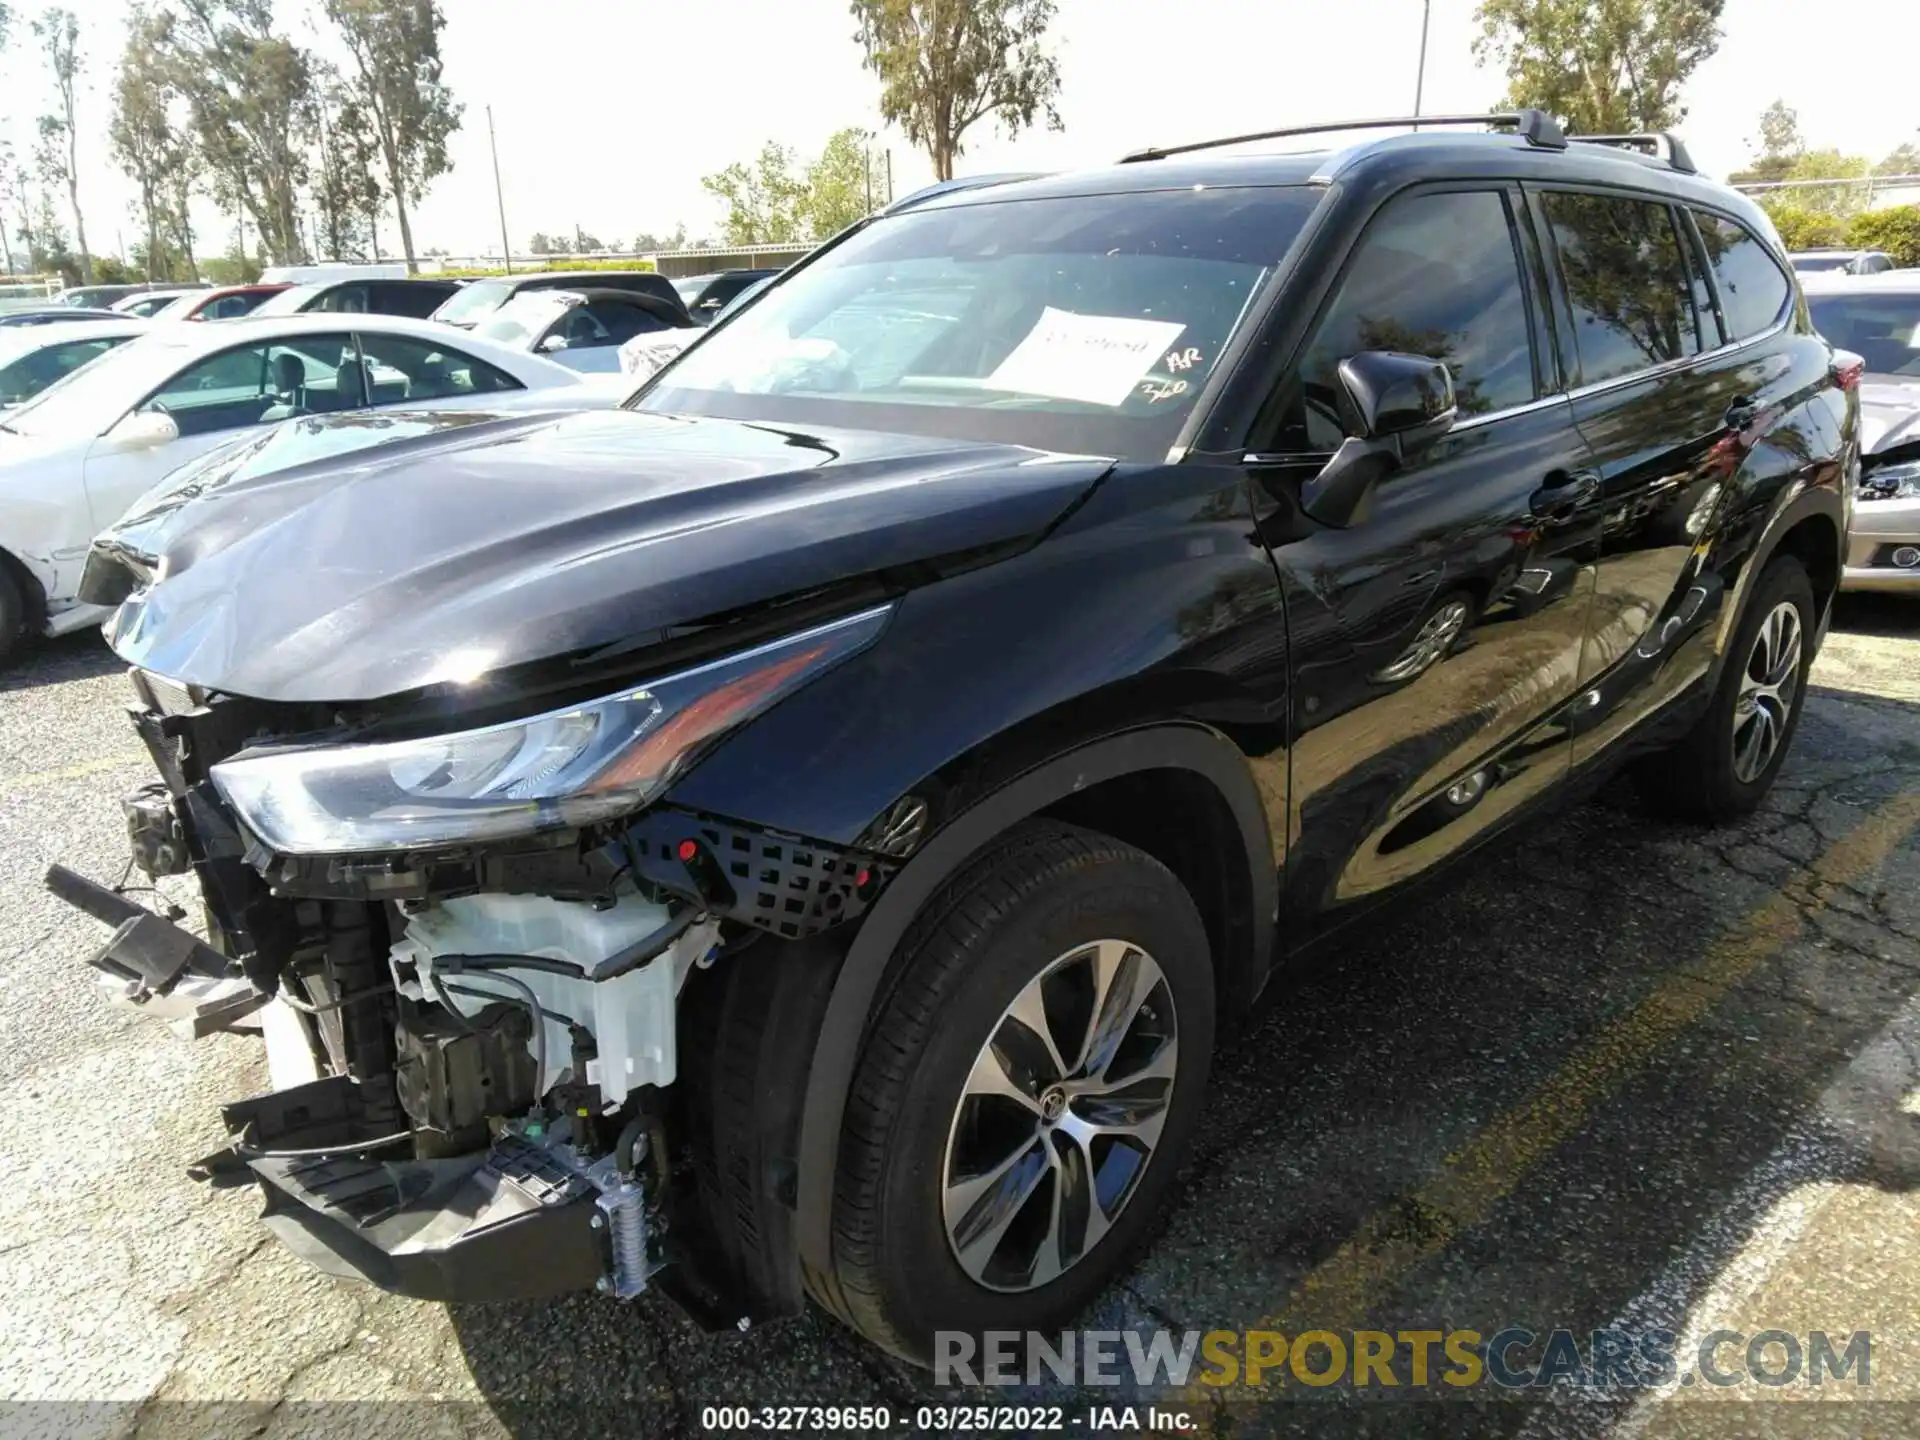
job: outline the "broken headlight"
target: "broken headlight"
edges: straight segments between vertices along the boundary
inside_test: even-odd
[[[479,729],[407,740],[243,754],[211,767],[212,782],[244,823],[270,847],[282,854],[335,854],[491,840],[608,820],[642,807],[661,792],[721,736],[761,713],[796,688],[872,643],[890,611],[881,607],[581,705]]]

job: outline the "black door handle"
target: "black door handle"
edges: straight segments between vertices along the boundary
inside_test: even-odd
[[[1759,407],[1757,400],[1752,397],[1740,397],[1731,402],[1724,417],[1725,429],[1737,433],[1745,430],[1753,424],[1758,417]]]
[[[1602,479],[1596,472],[1586,471],[1566,476],[1533,492],[1529,501],[1531,514],[1538,519],[1555,521],[1569,518],[1600,495]]]

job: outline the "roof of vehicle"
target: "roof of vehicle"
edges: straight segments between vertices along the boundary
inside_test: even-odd
[[[1859,275],[1836,271],[1817,272],[1800,276],[1802,287],[1807,293],[1862,293],[1889,292],[1899,294],[1920,292],[1920,268],[1886,270],[1875,274]]]
[[[390,276],[336,276],[301,282],[283,282],[280,288],[299,288],[322,292],[358,284],[394,284],[423,285],[451,290],[459,287],[450,279],[433,276],[394,277]]]
[[[584,286],[545,287],[537,293],[542,301],[577,299],[582,302],[605,300],[647,308],[656,307],[665,303],[661,298],[646,292],[610,287]],[[516,296],[508,304],[516,303],[528,297]]]
[[[1158,158],[1138,158],[1099,169],[957,187],[950,193],[906,197],[913,209],[938,209],[1039,198],[1253,186],[1321,185],[1338,181],[1479,178],[1561,180],[1653,190],[1681,199],[1711,204],[1757,218],[1762,212],[1747,198],[1656,155],[1572,136],[1564,149],[1538,144],[1511,132],[1474,132],[1448,128],[1370,137],[1345,146],[1307,148],[1283,138],[1245,143],[1268,145],[1266,153],[1241,153],[1212,149]]]
[[[187,295],[202,296],[211,293],[204,287],[168,286],[155,286],[151,288],[136,291],[118,298],[110,308],[117,310],[121,307],[160,299],[173,300]]]
[[[1809,247],[1790,251],[1792,257],[1858,257],[1887,253],[1879,250],[1847,247]]]
[[[272,343],[268,335],[295,338],[303,335],[336,333],[344,330],[373,334],[400,335],[464,348],[477,343],[470,333],[462,334],[439,322],[374,312],[310,312],[288,315],[239,317],[247,322],[244,327],[183,322],[165,322],[146,326],[145,337],[152,345],[207,353],[234,345]]]
[[[578,282],[583,276],[598,279],[610,277],[658,277],[664,279],[657,271],[640,268],[625,270],[562,270],[521,273],[486,278],[520,285],[529,283]]]
[[[0,327],[35,327],[52,324],[68,324],[90,320],[119,320],[124,318],[120,312],[103,308],[55,305],[0,312]]]
[[[51,346],[105,338],[120,338],[154,333],[155,327],[145,320],[134,318],[116,318],[112,320],[80,320],[58,325],[8,327],[0,330],[0,355],[9,360],[31,351]]]

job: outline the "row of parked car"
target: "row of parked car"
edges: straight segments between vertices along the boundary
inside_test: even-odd
[[[673,281],[652,271],[535,273],[465,283],[431,279],[344,278],[317,282],[135,292],[117,299],[103,286],[66,292],[57,304],[0,313],[0,654],[31,630],[55,635],[99,621],[103,612],[76,599],[88,545],[97,534],[175,468],[256,428],[303,416],[428,406],[441,411],[611,407],[632,387],[622,372],[619,347],[639,337],[668,338],[670,354],[769,272],[736,271]],[[86,303],[115,300],[118,312]]]

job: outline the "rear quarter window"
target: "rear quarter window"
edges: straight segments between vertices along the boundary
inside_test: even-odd
[[[1765,244],[1734,220],[1696,210],[1695,219],[1720,296],[1721,308],[1731,340],[1747,339],[1772,327],[1784,316],[1792,300],[1791,285]]]

